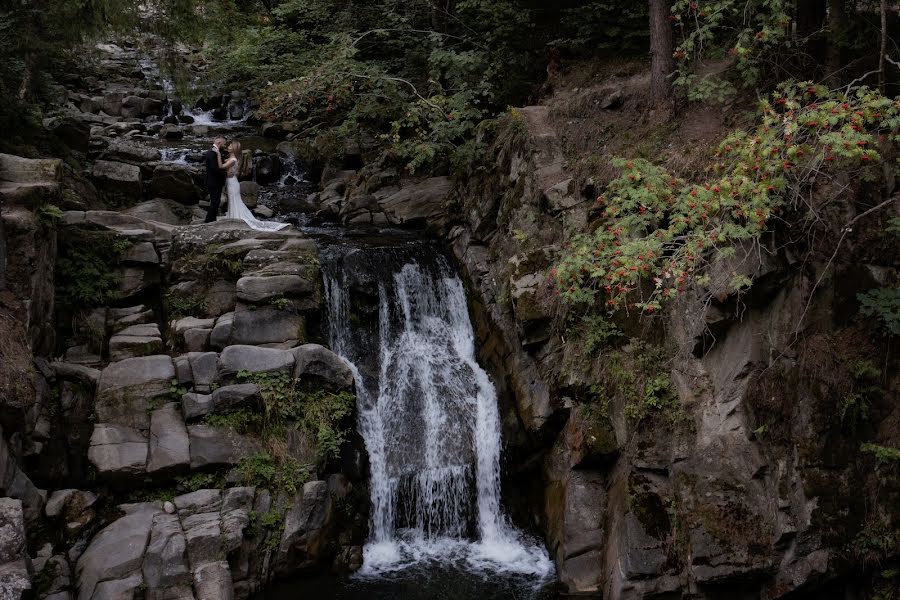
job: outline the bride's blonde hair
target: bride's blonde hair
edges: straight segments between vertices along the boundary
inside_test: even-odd
[[[236,168],[240,166],[241,161],[242,157],[242,148],[240,142],[234,139],[229,146],[229,150],[236,161]]]

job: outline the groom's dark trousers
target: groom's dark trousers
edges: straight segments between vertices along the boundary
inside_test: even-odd
[[[205,220],[206,223],[214,222],[218,216],[223,188],[224,188],[226,175],[225,171],[219,168],[217,153],[213,150],[209,150],[203,154],[206,170],[205,184],[209,197],[210,205]]]

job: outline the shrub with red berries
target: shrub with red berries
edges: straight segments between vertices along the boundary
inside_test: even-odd
[[[632,309],[648,313],[660,310],[664,302],[677,296],[691,283],[708,284],[704,268],[713,252],[730,253],[737,242],[755,238],[768,229],[769,219],[787,206],[803,209],[796,201],[823,173],[841,171],[859,178],[868,177],[882,160],[878,143],[900,145],[900,99],[890,99],[869,88],[858,88],[848,95],[831,95],[826,88],[805,83],[781,85],[772,98],[760,104],[758,124],[750,131],[738,130],[727,136],[715,152],[714,177],[699,184],[674,177],[663,168],[642,159],[613,159],[612,163],[621,173],[595,201],[602,219],[593,233],[574,237],[550,274],[560,295],[570,303],[600,304],[611,310]],[[735,277],[730,284],[735,292],[752,284],[746,277]]]

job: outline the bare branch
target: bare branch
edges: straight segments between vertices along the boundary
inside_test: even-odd
[[[361,40],[373,33],[388,33],[393,32],[414,33],[440,36],[441,37],[454,39],[466,42],[471,42],[472,40],[458,36],[453,35],[432,30],[428,30],[401,28],[380,28],[376,29],[373,29],[363,32],[351,43],[351,47],[355,47]]]
[[[845,88],[845,94],[849,94],[850,90],[855,84],[863,82],[864,80],[873,75],[879,74],[881,70],[877,70],[871,71],[866,73],[860,77],[850,82]]]
[[[826,264],[820,276],[810,292],[805,308],[798,321],[794,331],[795,337],[795,341],[799,333],[801,325],[809,308],[816,290],[827,274],[840,249],[843,242],[847,234],[852,230],[852,226],[861,219],[870,214],[877,211],[898,200],[900,197],[892,197],[883,202],[867,210],[850,220],[847,224],[842,227],[841,235],[836,245],[833,253]]]
[[[900,61],[896,61],[890,58],[890,56],[884,53],[883,57],[886,61],[895,66],[900,69]]]
[[[414,84],[406,79],[390,76],[372,76],[349,72],[341,72],[340,74],[356,78],[371,80],[383,80],[396,82],[405,84],[410,87],[414,95],[418,97],[422,102],[434,109],[444,114],[444,109],[429,100],[420,94]]]

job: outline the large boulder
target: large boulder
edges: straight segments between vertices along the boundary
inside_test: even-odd
[[[185,515],[184,513],[180,513],[184,530],[189,561],[197,570],[197,566],[219,561],[225,559],[222,541],[221,520],[219,511]]]
[[[46,500],[46,492],[37,488],[24,471],[20,469],[15,458],[5,440],[0,429],[0,495],[21,500],[24,507],[24,515],[29,522],[41,516]]]
[[[333,499],[339,497],[338,490],[330,490],[329,481],[311,481],[304,484],[302,493],[296,497],[285,518],[284,529],[275,559],[274,568],[276,574],[284,576],[299,569],[309,569],[317,566],[327,553],[328,526],[333,519],[332,511]]]
[[[227,412],[242,408],[249,408],[254,409],[258,407],[259,401],[260,388],[255,384],[238,384],[236,385],[224,386],[217,389],[212,393],[212,411]]]
[[[187,558],[185,537],[178,516],[173,514],[158,513],[153,517],[149,541],[144,557],[142,570],[147,589],[161,597],[168,591],[176,591],[182,587],[190,587],[192,580]],[[166,597],[182,597],[175,594]],[[187,598],[192,597],[188,593]]]
[[[256,439],[240,435],[230,428],[226,427],[216,427],[205,425],[191,425],[187,427],[190,440],[190,469],[204,469],[235,466],[243,459],[264,451],[261,442]]]
[[[172,225],[185,225],[189,223],[190,219],[190,209],[186,208],[181,204],[169,199],[156,198],[151,200],[143,202],[122,212],[129,215],[145,220],[157,222]]]
[[[121,116],[125,119],[133,119],[142,116],[143,99],[137,96],[128,96],[123,98],[121,108]]]
[[[167,164],[160,164],[154,169],[150,187],[151,196],[170,199],[186,205],[194,205],[200,201],[200,192],[194,184],[190,169],[181,165]]]
[[[96,408],[97,416],[101,422],[119,424],[142,430],[149,430],[148,404],[154,400],[168,397],[171,383],[176,375],[173,361],[170,357],[160,355],[126,359],[109,365],[102,371],[98,386]]]
[[[289,351],[245,345],[232,345],[225,348],[219,357],[219,372],[223,375],[234,375],[242,371],[259,372],[290,371],[294,364],[294,357]]]
[[[140,168],[129,164],[104,160],[97,160],[94,165],[92,176],[95,184],[108,200],[121,204],[130,204],[141,200],[143,193],[143,181]]]
[[[323,346],[316,344],[306,344],[291,350],[295,360],[295,364],[293,376],[304,386],[313,389],[324,389],[334,392],[353,390],[354,378],[351,369],[343,359]]]
[[[76,567],[76,578],[78,582],[78,599],[85,600],[107,598],[132,597],[121,594],[123,587],[130,587],[132,582],[127,579],[137,580],[133,589],[139,588],[143,580],[141,569],[154,520],[162,511],[151,503],[143,503],[135,505],[122,505],[128,514],[109,525],[93,538],[89,546],[78,560]],[[107,588],[103,594],[100,587],[105,583]],[[106,596],[117,589],[120,594]]]
[[[163,351],[163,345],[158,326],[154,324],[141,324],[128,327],[112,336],[109,341],[110,359],[114,361],[120,361],[131,357],[156,355]],[[154,256],[156,256],[151,244],[148,244]]]
[[[144,145],[125,139],[113,140],[101,156],[104,160],[115,161],[130,163],[142,163],[158,161],[161,159],[161,153],[158,149]]]
[[[59,191],[59,182],[61,174],[61,161],[57,159],[29,159],[12,155],[0,153],[0,198],[6,206],[5,212],[9,213],[9,206],[15,204],[33,208],[50,199],[56,198]],[[31,217],[30,211],[23,212]]]
[[[255,163],[256,182],[261,185],[268,185],[277,182],[281,175],[281,159],[276,155],[265,155],[258,158]]]
[[[249,302],[261,302],[280,297],[294,296],[312,293],[316,288],[316,283],[298,275],[274,275],[272,276],[246,276],[239,279],[236,285],[237,299]]]
[[[196,596],[197,600],[232,600],[234,596],[234,583],[227,561],[217,561],[210,563],[206,563],[194,570]]]
[[[32,588],[30,573],[30,562],[27,549],[23,508],[20,500],[9,498],[0,498],[0,597],[7,599],[16,599],[31,597],[26,595]]]
[[[257,345],[270,344],[277,344],[290,347],[306,340],[305,319],[291,310],[284,310],[272,305],[258,307],[254,310],[240,309],[235,312],[230,341],[235,344]]]
[[[220,316],[216,321],[213,329],[211,333],[209,342],[212,348],[219,349],[224,348],[230,344],[234,321],[234,312],[229,312]]]
[[[213,407],[211,394],[193,393],[187,393],[182,398],[182,406],[185,419],[189,421],[205,416],[211,412]]]
[[[110,116],[121,116],[122,110],[123,94],[119,92],[109,92],[99,100],[99,107],[101,111]]]
[[[153,265],[148,267],[147,265],[123,265],[117,269],[118,281],[118,293],[119,299],[128,299],[139,295],[157,285],[160,279],[160,271]]]
[[[168,475],[186,471],[190,463],[189,438],[179,405],[175,403],[170,403],[152,412],[150,430],[149,457],[147,465],[147,472],[151,474],[159,474]]]
[[[162,139],[167,139],[171,140],[182,139],[184,136],[184,129],[178,125],[170,124],[166,124],[160,130],[159,134]]]
[[[206,291],[205,298],[206,313],[208,316],[215,317],[234,311],[236,294],[235,285],[234,281],[218,280],[211,283]]]
[[[260,188],[259,184],[253,181],[240,181],[240,187],[241,197],[244,203],[248,208],[252,209],[257,207]]]
[[[121,256],[121,261],[125,263],[159,265],[159,256],[152,242],[145,241],[135,243]],[[159,333],[157,329],[155,336]],[[130,335],[138,335],[134,333]]]
[[[446,219],[446,213],[445,200],[451,188],[451,183],[448,177],[434,177],[412,184],[407,184],[398,191],[386,197],[378,199],[377,203],[391,224],[404,225],[441,225]]]
[[[77,118],[63,118],[56,122],[52,127],[53,134],[67,146],[71,149],[82,153],[87,154],[90,148],[91,134],[91,128],[89,124],[84,121]]]
[[[187,356],[191,371],[192,381],[194,388],[197,392],[204,393],[208,392],[217,381],[218,371],[218,354],[211,352],[205,352],[203,353],[189,353]]]
[[[101,477],[111,482],[120,484],[139,476],[143,475],[146,470],[148,454],[148,440],[138,430],[115,424],[99,423],[94,428],[88,452],[88,459],[94,466]]]
[[[164,103],[161,99],[152,97],[142,98],[142,104],[141,108],[142,116],[158,116],[163,113]]]

